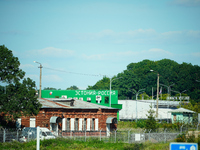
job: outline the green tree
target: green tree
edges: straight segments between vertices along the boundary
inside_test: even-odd
[[[155,112],[152,108],[152,106],[150,106],[150,110],[148,112],[147,118],[148,116],[148,118],[145,123],[145,128],[148,133],[151,129],[151,132],[155,132],[158,127],[157,122],[155,118],[155,114],[154,116]]]
[[[24,77],[25,73],[25,72],[20,69],[19,70],[20,62],[19,63],[18,58],[13,56],[12,51],[7,48],[3,45],[1,45],[0,48],[0,81],[3,82],[13,82],[17,80],[18,80],[18,81]]]
[[[56,88],[50,87],[45,87],[44,90],[58,90]]]
[[[74,85],[72,86],[71,86],[65,90],[76,90],[80,89],[76,86]]]
[[[13,56],[12,51],[8,49],[3,45],[4,46],[0,46],[0,69],[1,67],[0,76],[1,82],[7,83],[6,88],[4,86],[4,90],[0,90],[0,111],[4,114],[6,114],[4,119],[8,120],[11,119],[15,119],[23,115],[27,116],[28,115],[37,115],[41,106],[36,97],[35,82],[30,79],[31,78],[23,79],[23,78],[25,74],[25,72],[20,69],[19,70],[20,63],[18,60],[18,58]],[[21,81],[22,78],[23,80]]]

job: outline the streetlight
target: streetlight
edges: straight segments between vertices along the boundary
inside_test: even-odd
[[[110,76],[110,108],[111,106],[111,85],[112,81],[122,78],[124,77],[120,77],[112,79]]]
[[[157,101],[156,99],[157,103],[156,112],[156,116],[158,119],[158,103],[159,89],[159,73],[157,71]],[[154,72],[154,70],[149,70],[152,72]]]
[[[138,92],[134,89],[133,89],[135,93],[133,94],[136,94],[136,123],[137,121],[137,98],[139,93],[144,91],[146,89],[142,89],[138,90]]]
[[[40,87],[39,94],[39,98],[41,98],[41,86],[42,74],[42,64],[36,61],[33,62],[36,63],[40,64],[41,65],[37,68],[40,68]]]
[[[181,101],[181,94],[185,92],[188,90],[185,90],[181,92],[176,91],[172,90],[170,91],[172,91],[180,94],[180,101]],[[180,105],[180,107],[181,107],[181,106]],[[180,102],[180,103],[181,103],[181,102]]]
[[[163,84],[159,84],[165,86],[168,88],[168,97],[170,94],[170,87],[176,84],[174,83],[168,86]]]

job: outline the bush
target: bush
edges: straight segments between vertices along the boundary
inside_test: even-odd
[[[196,142],[195,141],[195,135],[193,133],[192,135],[188,135],[187,140],[187,142],[192,143]]]
[[[136,124],[137,124],[137,127],[142,128],[146,127],[145,126],[145,120],[138,120]]]
[[[185,134],[179,134],[175,140],[177,142],[186,142],[186,138]]]

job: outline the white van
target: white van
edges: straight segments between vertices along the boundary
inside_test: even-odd
[[[35,127],[24,127],[22,130],[22,135],[20,137],[19,141],[22,142],[26,142],[32,140],[36,140],[37,136],[37,128]],[[51,132],[48,128],[40,127],[40,136],[39,136],[41,140],[48,139],[54,139],[56,138]]]

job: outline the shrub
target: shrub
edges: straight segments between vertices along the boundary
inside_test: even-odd
[[[177,142],[186,142],[186,138],[185,134],[179,134],[175,140]]]
[[[145,120],[138,120],[136,124],[137,124],[137,127],[142,128],[146,127],[145,126]]]

